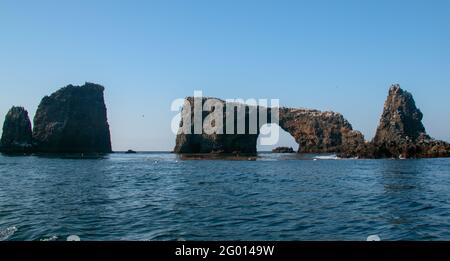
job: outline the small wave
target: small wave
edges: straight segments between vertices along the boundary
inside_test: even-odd
[[[14,234],[18,229],[14,226],[10,227],[9,227],[5,229],[0,230],[0,241],[4,241],[6,240]]]
[[[315,156],[314,159],[321,160],[337,160],[341,158],[337,157],[337,155],[324,155],[322,156]]]

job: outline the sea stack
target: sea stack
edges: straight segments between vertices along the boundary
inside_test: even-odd
[[[5,118],[2,135],[0,142],[0,151],[7,153],[26,153],[31,152],[32,148],[32,134],[31,123],[29,118],[28,113],[23,107],[17,107],[13,106],[8,112]]]
[[[423,116],[422,112],[417,108],[412,95],[397,84],[391,86],[384,108],[376,134],[371,144],[374,148],[375,158],[393,157],[397,158],[416,158],[439,157],[450,157],[450,145],[446,142],[433,139],[428,135],[422,122]]]
[[[104,87],[100,85],[91,83],[87,83],[82,86],[77,86],[69,85],[57,91],[49,96],[44,97],[39,105],[34,119],[33,136],[35,144],[34,151],[38,152],[53,153],[108,153],[112,151],[111,146],[109,125],[107,119],[107,112],[104,100]]]

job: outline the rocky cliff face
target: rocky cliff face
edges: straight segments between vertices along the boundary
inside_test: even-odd
[[[393,85],[390,89],[378,127],[374,138],[371,143],[373,147],[371,152],[365,154],[369,155],[374,152],[374,157],[378,158],[385,157],[400,157],[404,158],[425,157],[446,157],[450,156],[450,145],[445,142],[435,140],[428,135],[422,122],[423,114],[416,106],[413,96],[408,92],[401,89],[399,85]]]
[[[317,153],[340,152],[344,147],[348,150],[355,150],[364,145],[364,138],[361,133],[352,130],[352,127],[344,117],[340,114],[332,112],[321,112],[316,110],[312,110],[289,108],[279,108],[279,126],[284,130],[290,133],[299,144],[299,152]],[[178,134],[174,151],[178,153],[244,153],[255,154],[258,136],[261,124],[258,120],[256,134],[249,132],[249,115],[250,111],[258,111],[260,107],[254,106],[239,105],[246,107],[246,112],[243,120],[246,124],[246,128],[245,133],[237,134]],[[192,124],[194,98],[190,97],[186,99],[189,110],[183,109],[182,114],[182,118],[189,117]],[[240,106],[235,104],[229,104],[219,99],[223,108],[230,106]],[[267,109],[267,118],[269,123],[272,115],[271,109]],[[228,116],[225,108],[223,114],[223,122],[225,123]],[[212,111],[203,112],[202,119],[204,120]],[[237,114],[234,121],[236,127],[238,119]],[[204,104],[207,98],[204,98],[201,104]],[[193,127],[191,127],[191,133],[193,133]],[[182,120],[180,127],[184,124]]]
[[[417,108],[412,95],[408,92],[401,89],[399,85],[393,85],[390,89],[384,108],[376,134],[372,142],[376,144],[381,144],[393,142],[400,143],[414,141],[422,135],[425,135],[425,128],[422,123],[423,115],[421,111]]]
[[[91,83],[87,83],[82,86],[76,86],[70,85],[61,89],[49,96],[44,97],[39,105],[34,119],[33,138],[36,144],[34,150],[38,152],[65,153],[106,153],[111,152],[111,147],[109,126],[107,120],[107,113],[103,94],[104,90],[103,86]]]
[[[32,148],[32,135],[31,124],[30,120],[28,116],[28,112],[22,107],[12,107],[7,114],[4,122],[2,136],[0,142],[0,151],[10,153],[23,153],[30,152]]]
[[[182,110],[182,119],[180,123],[180,129],[183,126],[190,130],[190,134],[182,133],[177,135],[174,152],[179,153],[203,153],[226,154],[232,153],[235,154],[256,154],[256,144],[259,132],[259,128],[256,134],[251,134],[248,128],[249,106],[246,106],[247,108],[243,117],[236,113],[235,117],[233,119],[235,128],[234,133],[237,133],[237,122],[242,119],[246,122],[246,130],[241,134],[225,134],[212,133],[208,134],[204,132],[201,134],[195,134],[194,124],[194,103],[195,99],[201,100],[200,98],[188,97],[185,101],[185,105]],[[232,103],[227,103],[223,100],[212,98],[204,98],[198,103],[203,107],[208,99],[213,99],[217,101],[222,109],[223,130],[226,132],[227,110],[227,106],[231,107],[237,105]],[[201,118],[203,123],[210,113],[214,112],[217,108],[213,108],[210,112],[203,112]],[[190,124],[182,120],[188,118],[190,119]],[[252,107],[252,109],[257,109],[256,107]]]

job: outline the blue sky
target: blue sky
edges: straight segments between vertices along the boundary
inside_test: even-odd
[[[450,141],[450,72],[450,1],[345,1],[232,1],[139,1],[135,0],[125,1],[47,1],[0,0],[0,120],[12,105],[26,106],[32,118],[41,98],[68,84],[82,84],[86,81],[104,84],[114,150],[171,150],[174,144],[174,136],[170,130],[170,122],[174,114],[169,108],[173,99],[193,95],[194,90],[202,90],[204,95],[225,98],[279,98],[282,105],[338,111],[369,139],[373,137],[390,84],[397,83],[414,94],[417,104],[424,113],[427,131],[434,137]],[[289,145],[293,142],[285,136],[280,145]]]

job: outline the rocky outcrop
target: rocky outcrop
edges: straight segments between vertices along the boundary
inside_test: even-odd
[[[351,125],[340,113],[294,108],[279,108],[278,123],[281,128],[291,134],[299,145],[299,153],[336,153],[339,157],[348,158],[352,157],[361,158],[416,158],[439,157],[450,157],[450,145],[446,142],[433,139],[426,132],[422,122],[423,114],[416,106],[412,95],[408,92],[401,89],[399,85],[393,85],[390,89],[375,137],[371,142],[366,142],[361,132],[353,130]],[[181,133],[177,135],[175,153],[252,153],[256,153],[256,144],[261,123],[257,123],[258,129],[256,133],[248,133],[249,112],[258,110],[262,107],[241,105],[247,108],[244,121],[247,127],[245,133],[237,134],[187,134]],[[182,112],[182,118],[188,118],[191,123],[194,117],[193,110],[194,97],[188,97],[186,101],[186,105]],[[202,122],[215,111],[213,110],[202,112]],[[237,106],[219,100],[222,105],[218,107]],[[273,117],[271,109],[267,109],[267,119]],[[223,110],[223,123],[230,116]],[[200,105],[204,105],[207,98],[203,98]],[[182,121],[179,127],[185,126]]]
[[[390,89],[378,127],[374,138],[371,143],[373,147],[370,152],[366,152],[363,156],[379,158],[388,157],[413,158],[436,157],[450,157],[450,145],[443,141],[439,141],[432,138],[426,133],[425,128],[422,122],[423,116],[422,112],[417,108],[412,95],[408,92],[401,89],[399,85],[393,85]]]
[[[32,133],[31,124],[30,120],[28,116],[28,112],[22,107],[12,107],[7,114],[4,122],[2,136],[0,142],[0,151],[7,153],[24,153],[31,152],[32,148]]]
[[[409,140],[415,140],[421,135],[425,134],[425,128],[422,123],[423,115],[421,111],[417,108],[412,95],[408,92],[401,89],[399,85],[394,85],[390,87],[389,93],[384,105],[384,109],[374,138],[372,143],[379,144],[388,143],[393,141],[398,142],[405,142]]]
[[[273,148],[272,153],[295,153],[294,149],[291,147],[278,147],[274,149]]]
[[[354,131],[348,121],[340,114],[332,112],[322,112],[317,110],[313,110],[290,108],[279,108],[279,115],[272,115],[272,109],[266,108],[268,122],[260,122],[258,117],[256,132],[250,132],[250,123],[249,116],[251,112],[259,111],[262,107],[231,103],[227,103],[222,100],[211,98],[203,98],[200,104],[203,107],[206,101],[213,99],[218,101],[222,110],[223,120],[223,130],[226,130],[227,117],[230,117],[230,112],[226,108],[231,106],[236,107],[241,106],[245,108],[245,114],[240,114],[235,112],[233,117],[234,121],[235,130],[234,134],[223,134],[229,132],[202,134],[194,134],[194,128],[192,123],[189,128],[192,134],[181,133],[177,135],[174,152],[179,153],[213,153],[256,154],[256,146],[260,127],[267,123],[272,123],[271,119],[278,116],[278,122],[280,127],[291,134],[295,139],[299,145],[299,152],[312,153],[318,153],[341,152],[342,148],[356,150],[365,144],[363,135],[359,132]],[[180,131],[184,126],[183,119],[189,119],[190,123],[194,122],[194,105],[195,98],[188,97],[182,111],[182,120],[180,123]],[[245,132],[239,134],[236,130],[237,122],[245,122]],[[209,117],[210,114],[214,113],[214,109],[202,112],[202,122]]]
[[[213,98],[201,98],[188,97],[185,101],[185,105],[182,110],[181,115],[182,119],[180,123],[180,130],[184,128],[190,130],[190,134],[185,132],[177,135],[174,152],[179,153],[200,153],[229,154],[256,154],[256,144],[259,133],[259,127],[256,134],[249,132],[249,116],[250,110],[257,110],[256,106],[246,106],[241,104],[229,103],[219,99]],[[207,129],[203,128],[202,134],[196,134],[194,126],[195,116],[194,104],[195,99],[200,99],[199,103],[202,109],[208,99],[218,102],[217,107],[221,107],[223,123],[223,132],[226,133],[226,127],[227,117],[231,117],[227,113],[227,107],[244,106],[245,110],[245,115],[239,115],[237,112],[233,119],[234,127],[233,134],[222,134],[212,131],[208,133]],[[237,135],[237,123],[242,120],[245,120],[245,131]],[[202,112],[201,118],[201,122],[205,122],[209,114],[214,112],[217,108],[213,108],[208,112]],[[189,118],[190,124],[184,121]]]
[[[111,152],[111,146],[109,126],[107,119],[107,113],[103,94],[104,90],[103,86],[91,83],[87,83],[82,86],[76,86],[70,85],[61,89],[49,96],[44,97],[38,107],[34,120],[33,137],[35,144],[34,151],[38,152],[63,153],[107,153]]]

